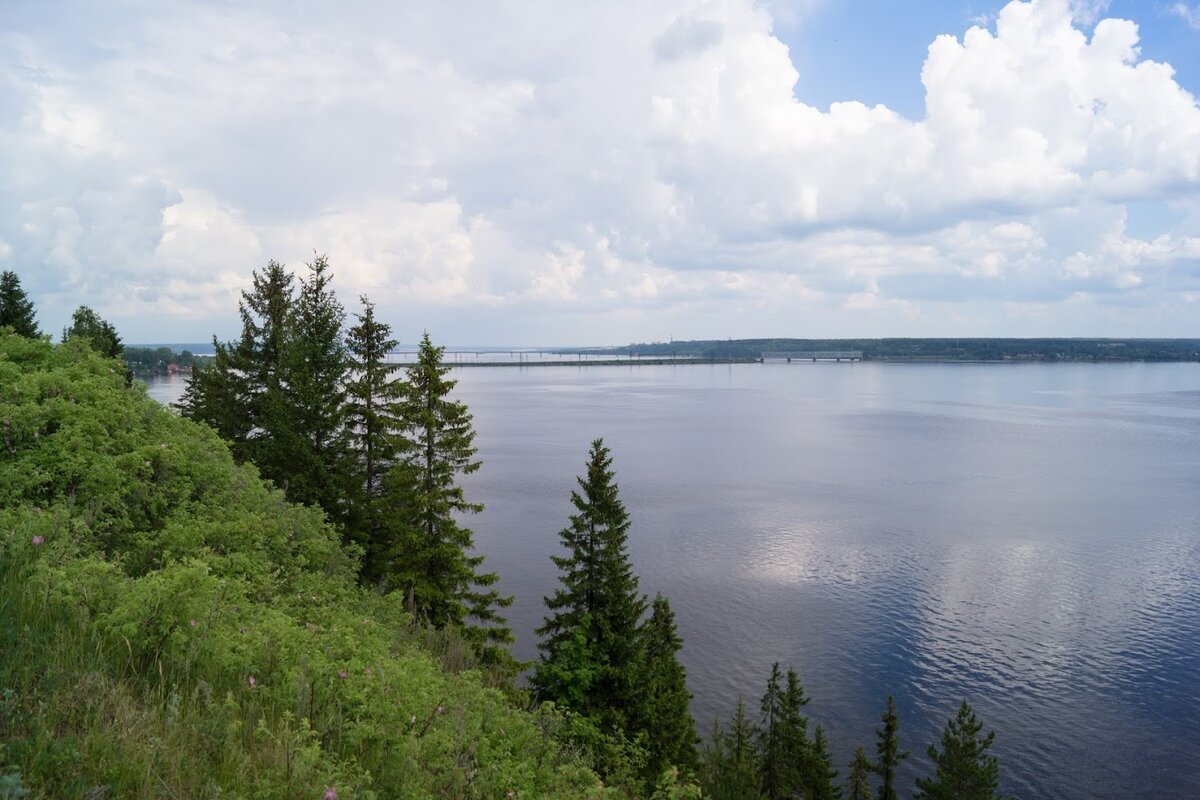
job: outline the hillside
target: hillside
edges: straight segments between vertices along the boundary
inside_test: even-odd
[[[10,796],[111,798],[610,797],[579,755],[558,745],[551,734],[573,723],[552,710],[522,711],[513,689],[492,684],[455,633],[437,633],[412,625],[397,597],[363,591],[355,583],[357,553],[344,547],[318,510],[289,504],[249,466],[237,466],[214,432],[169,412],[124,382],[123,365],[99,357],[77,340],[61,346],[0,333],[0,654],[0,789]]]

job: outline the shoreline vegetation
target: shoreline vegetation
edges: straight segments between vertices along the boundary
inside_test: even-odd
[[[194,368],[178,414],[159,405],[134,381],[116,330],[85,305],[57,345],[41,334],[15,275],[4,273],[0,298],[0,669],[0,797],[372,798],[619,798],[659,800],[897,800],[903,751],[895,702],[888,696],[871,759],[861,745],[849,762],[831,756],[825,730],[805,716],[810,699],[796,672],[774,664],[756,713],[737,697],[731,719],[701,741],[690,713],[686,672],[676,657],[682,645],[668,598],[642,594],[626,542],[635,527],[618,495],[613,456],[600,437],[593,441],[560,537],[559,586],[548,598],[536,663],[515,662],[496,573],[486,572],[465,522],[483,507],[465,496],[459,478],[478,469],[471,411],[454,399],[443,350],[424,336],[417,361],[402,366],[385,359],[395,344],[366,296],[352,326],[333,291],[328,261],[319,255],[300,277],[271,261],[241,297],[242,337],[215,345],[212,363]],[[999,799],[999,767],[987,734],[964,699],[927,755],[913,798]]]

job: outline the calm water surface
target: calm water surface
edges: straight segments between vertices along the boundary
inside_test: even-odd
[[[855,745],[873,751],[874,731],[888,693],[897,696],[908,780],[926,768],[925,750],[964,696],[996,732],[1004,790],[1020,798],[1200,797],[1200,365],[884,365],[863,363],[786,365],[460,369],[458,394],[473,410],[483,468],[467,482],[468,496],[488,506],[473,522],[477,544],[516,601],[511,611],[519,658],[534,658],[542,597],[555,589],[559,531],[571,510],[568,497],[592,439],[602,435],[613,451],[621,495],[632,517],[630,552],[644,592],[667,594],[677,614],[700,729],[729,714],[739,693],[754,709],[773,660],[796,667],[811,697],[810,717],[826,727],[843,778]],[[183,387],[179,381],[154,384],[151,394],[168,401]]]

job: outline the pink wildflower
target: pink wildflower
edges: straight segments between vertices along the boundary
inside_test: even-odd
[[[256,679],[252,674],[248,678],[248,684],[250,688],[255,688],[257,684]]]
[[[198,623],[195,619],[190,619],[189,621],[189,625],[193,628],[197,627]]]
[[[337,795],[336,788],[331,786],[327,788],[323,796],[323,800],[337,800]]]
[[[343,680],[347,680],[349,674],[347,670],[339,670],[338,675],[339,679]]]
[[[44,538],[40,535],[34,535],[31,541],[34,546],[41,546],[44,542]]]
[[[442,705],[438,705],[436,709],[436,714],[441,715],[445,713],[445,709]]]

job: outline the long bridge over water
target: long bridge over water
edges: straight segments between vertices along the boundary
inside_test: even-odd
[[[819,351],[771,351],[763,352],[761,358],[763,363],[770,361],[782,361],[789,363],[796,361],[808,361],[812,362],[821,361],[862,361],[863,354],[861,350],[821,350]]]

